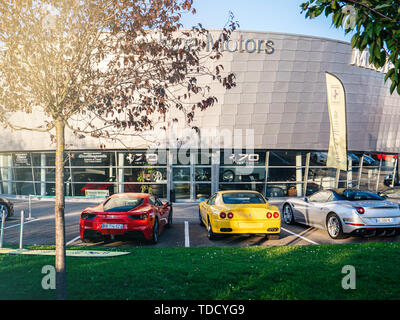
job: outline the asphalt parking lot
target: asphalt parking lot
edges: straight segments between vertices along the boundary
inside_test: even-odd
[[[383,241],[387,242],[400,241],[400,236],[392,237],[373,237],[369,238],[351,237],[341,240],[334,240],[330,238],[326,231],[298,224],[289,226],[283,223],[280,239],[276,240],[269,240],[260,236],[225,236],[213,241],[208,240],[206,228],[200,225],[198,219],[198,205],[192,204],[174,204],[174,219],[172,227],[164,230],[160,237],[157,247],[173,247],[188,246],[193,247],[216,246],[280,246],[303,245],[356,243],[375,241],[373,242]],[[23,245],[55,245],[54,202],[48,201],[32,201],[32,220],[25,219]],[[82,243],[79,238],[79,220],[81,211],[88,206],[93,206],[94,202],[66,202],[65,216],[66,232],[66,241],[68,246],[116,246],[120,247],[139,246],[155,246],[139,240],[122,241],[118,240],[91,244]],[[15,215],[6,221],[4,233],[4,247],[8,244],[19,244],[20,226],[20,211],[24,210],[28,216],[28,201],[20,200],[14,200]],[[270,201],[279,206],[283,205],[281,201]]]

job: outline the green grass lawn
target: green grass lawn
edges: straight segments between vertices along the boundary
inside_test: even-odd
[[[67,257],[68,291],[68,299],[400,299],[400,243],[364,243],[364,244],[308,246],[274,247],[270,248],[261,247],[165,248],[124,248],[120,251],[132,251],[130,255],[111,258],[87,258]],[[0,299],[54,299],[55,295],[54,291],[44,291],[41,286],[42,277],[41,270],[44,265],[54,264],[54,257],[10,255],[0,255]],[[344,275],[341,271],[344,265],[354,265],[357,273],[357,290],[343,290],[341,284]],[[36,246],[31,248],[49,248]]]

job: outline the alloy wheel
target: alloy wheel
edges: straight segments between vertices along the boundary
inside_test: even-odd
[[[8,217],[9,211],[8,213],[8,208],[5,204],[1,203],[3,204],[0,204],[0,222],[3,216],[3,210],[5,214],[5,219],[9,218]]]
[[[287,204],[284,208],[283,213],[284,218],[284,222],[287,224],[291,224],[293,220],[293,213],[291,207],[288,205]]]
[[[331,216],[328,220],[328,231],[331,236],[331,237],[335,238],[339,235],[340,231],[340,227],[339,222],[336,216]]]

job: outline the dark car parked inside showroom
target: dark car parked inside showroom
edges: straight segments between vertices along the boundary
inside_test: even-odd
[[[9,201],[10,200],[4,198],[0,198],[0,219],[1,219],[3,215],[3,210],[5,214],[5,219],[6,219],[14,215],[14,208],[13,203]]]

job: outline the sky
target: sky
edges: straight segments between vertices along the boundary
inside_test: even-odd
[[[241,30],[290,33],[317,36],[351,42],[351,34],[345,36],[343,29],[336,29],[331,26],[331,17],[326,18],[324,14],[314,20],[305,19],[305,14],[301,14],[300,4],[306,0],[194,0],[194,6],[198,12],[194,15],[187,14],[183,17],[182,22],[185,28],[189,28],[200,23],[205,27],[209,29],[219,29],[223,28],[229,16],[229,11],[232,11],[239,22]]]

